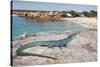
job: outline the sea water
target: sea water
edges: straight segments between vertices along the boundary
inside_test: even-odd
[[[26,17],[12,16],[12,24],[11,22],[12,28],[12,38],[16,38],[25,32],[32,33],[30,34],[40,32],[54,31],[62,31],[71,30],[84,28],[80,25],[75,23],[74,23],[66,21],[36,21],[28,19],[24,18]]]

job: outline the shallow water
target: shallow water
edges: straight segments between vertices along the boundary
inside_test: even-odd
[[[44,21],[46,22],[42,21],[34,21],[27,19],[23,17],[16,16],[12,16],[12,37],[15,38],[20,35],[24,33],[24,32],[33,33],[40,32],[53,31],[61,31],[70,30],[79,29],[84,28],[78,24],[69,22],[67,21]]]

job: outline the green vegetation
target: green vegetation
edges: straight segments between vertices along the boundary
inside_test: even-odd
[[[84,11],[82,12],[84,16],[89,17],[97,17],[97,11],[92,10],[88,12]]]

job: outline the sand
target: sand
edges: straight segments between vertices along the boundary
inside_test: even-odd
[[[97,27],[97,18],[93,18],[81,17],[76,17],[74,18],[63,18],[63,20],[66,20],[72,22],[77,23],[87,28],[91,28],[96,29]]]

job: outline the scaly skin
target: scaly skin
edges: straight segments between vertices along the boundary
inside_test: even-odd
[[[61,40],[51,41],[38,41],[32,42],[20,47],[20,48],[17,49],[16,54],[18,56],[35,56],[48,58],[52,59],[56,59],[57,61],[57,58],[46,56],[38,54],[35,54],[23,52],[23,50],[28,49],[26,48],[30,48],[36,46],[43,46],[56,47],[63,47],[67,45],[67,43],[69,43],[72,39],[72,37],[76,35],[79,31],[77,32],[72,33],[66,38]]]

